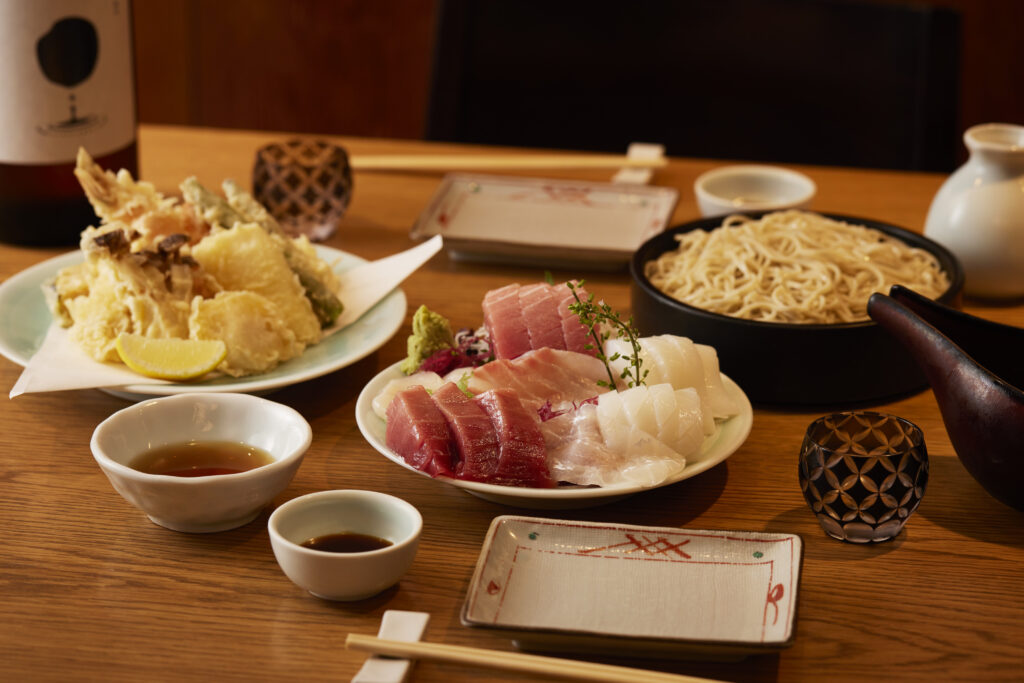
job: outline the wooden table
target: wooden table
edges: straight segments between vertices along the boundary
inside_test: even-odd
[[[171,532],[151,523],[113,490],[89,454],[89,439],[95,425],[126,403],[96,390],[27,395],[5,402],[0,417],[2,559],[0,563],[0,679],[209,680],[348,680],[365,657],[342,647],[347,632],[374,634],[387,608],[430,612],[427,640],[507,650],[511,642],[460,625],[459,613],[485,532],[494,516],[516,512],[404,470],[381,457],[360,436],[352,410],[361,387],[379,371],[405,355],[405,329],[378,351],[344,370],[274,393],[273,398],[296,408],[313,424],[314,441],[292,485],[277,502],[324,489],[367,488],[398,495],[422,510],[425,526],[417,560],[400,585],[373,599],[350,604],[322,602],[294,586],[279,570],[269,547],[265,513],[244,528],[208,536]],[[805,427],[818,413],[756,409],[751,437],[727,462],[698,477],[603,507],[556,513],[564,518],[696,528],[796,532],[804,537],[805,549],[795,645],[780,653],[731,663],[630,661],[626,664],[727,680],[1020,679],[1024,671],[1024,515],[995,501],[969,476],[953,454],[931,391],[878,407],[908,418],[923,427],[932,459],[932,478],[922,506],[897,540],[865,548],[826,538],[802,498],[796,479],[796,455]],[[410,247],[409,228],[438,185],[438,173],[358,172],[351,209],[330,244],[371,260]],[[225,176],[247,182],[256,146],[282,135],[144,126],[140,132],[141,175],[169,194],[188,174],[215,188]],[[817,209],[878,218],[921,231],[928,205],[943,178],[924,174],[804,168],[818,184]],[[481,297],[487,290],[511,282],[541,279],[540,269],[459,264],[440,254],[406,282],[410,314],[419,303],[444,313],[458,326],[479,324]],[[681,190],[675,223],[697,217],[691,182],[716,162],[675,160],[653,182]],[[554,272],[558,279],[584,275],[590,288],[620,310],[628,310],[627,274]],[[416,668],[417,681],[516,679],[512,675],[422,661]],[[342,143],[353,153],[478,151],[423,143],[344,139]],[[59,252],[48,250],[0,246],[0,280]],[[1024,307],[969,307],[999,321],[1024,325]],[[547,175],[607,181],[611,171],[562,171]],[[11,388],[21,368],[0,359],[0,385]]]

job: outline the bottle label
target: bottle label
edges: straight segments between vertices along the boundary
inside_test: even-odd
[[[96,158],[127,147],[135,138],[135,109],[130,14],[128,0],[0,0],[0,162],[22,164],[53,164],[73,161],[80,146]]]

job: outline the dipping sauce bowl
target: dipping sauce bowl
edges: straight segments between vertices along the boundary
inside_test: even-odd
[[[216,532],[239,527],[251,521],[290,484],[312,439],[312,428],[301,415],[290,407],[251,395],[226,393],[190,393],[140,402],[115,413],[98,425],[92,436],[91,449],[95,459],[118,493],[159,525],[177,531],[199,533]],[[225,442],[242,443],[260,449],[270,456],[271,463],[238,473],[190,477],[145,473],[129,465],[150,449],[189,442]]]
[[[698,205],[703,216],[709,217],[741,212],[805,208],[816,194],[816,184],[808,177],[798,172],[780,167],[764,165],[732,165],[716,168],[701,175],[695,180],[694,189]]]
[[[332,490],[305,495],[284,503],[270,515],[268,527],[273,552],[282,570],[293,583],[320,598],[339,601],[353,601],[371,597],[396,584],[412,564],[417,550],[422,527],[422,517],[416,508],[400,498],[369,490]],[[387,547],[361,552],[332,552],[304,547],[303,542],[336,534],[359,534],[390,541]]]

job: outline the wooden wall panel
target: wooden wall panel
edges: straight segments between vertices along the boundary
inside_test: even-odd
[[[134,3],[140,120],[157,123],[183,123],[206,126],[408,138],[421,138],[429,84],[429,59],[433,29],[434,0],[162,0]]]
[[[134,1],[140,120],[147,122],[400,138],[421,138],[424,132],[436,0],[138,0]],[[1024,43],[1017,35],[1024,24],[1024,3],[1019,0],[917,0],[925,3],[955,8],[962,13],[964,43],[960,121],[963,127],[988,121],[1024,122]],[[907,0],[871,0],[903,3]]]

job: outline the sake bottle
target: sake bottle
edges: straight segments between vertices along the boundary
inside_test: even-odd
[[[83,146],[101,166],[115,171],[123,167],[137,176],[136,116],[131,16],[129,0],[0,0],[0,242],[28,245],[76,245],[80,231],[98,221],[73,173],[77,150]]]

